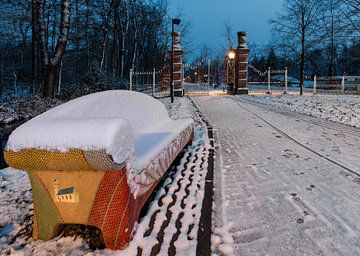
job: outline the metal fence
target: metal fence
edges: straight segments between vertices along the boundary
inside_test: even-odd
[[[133,69],[130,69],[129,76],[129,90],[137,91],[143,93],[150,94],[154,96],[160,92],[161,92],[161,72],[154,69],[151,71],[145,71],[141,72],[133,71]]]
[[[320,77],[314,76],[312,90],[313,94],[339,94],[343,95],[348,94],[360,94],[360,76],[340,76],[324,77]]]
[[[262,72],[253,66],[249,64],[249,70],[253,71],[258,79],[255,82],[254,76],[250,77],[248,82],[248,86],[250,93],[255,94],[261,94],[268,93],[266,94],[277,93],[287,93],[288,91],[289,80],[288,79],[288,70],[286,66],[285,69],[273,70],[269,67],[266,71]]]

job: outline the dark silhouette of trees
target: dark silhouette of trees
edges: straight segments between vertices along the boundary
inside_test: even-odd
[[[119,87],[126,85],[130,68],[140,71],[146,71],[161,68],[169,47],[169,27],[167,17],[167,0],[148,1],[144,0],[99,0],[95,1],[85,0],[13,0],[11,1],[0,1],[0,7],[2,11],[0,15],[0,54],[3,66],[1,78],[3,93],[15,94],[13,73],[17,75],[17,83],[21,92],[27,94],[39,93],[47,97],[54,97],[67,87],[77,84],[83,84],[79,80],[83,74],[102,73],[99,77],[103,78],[107,76],[114,78]]]
[[[287,48],[299,62],[299,73],[301,90],[300,91],[301,95],[303,92],[305,73],[305,68],[307,53],[317,45],[320,41],[319,34],[319,20],[321,8],[321,3],[317,0],[288,0],[283,5],[282,13],[279,14],[276,19],[272,20],[274,38],[278,47]]]

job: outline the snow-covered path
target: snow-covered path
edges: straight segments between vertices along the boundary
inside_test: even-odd
[[[354,173],[360,173],[360,129],[333,123],[328,121],[286,112],[279,113],[249,103],[238,97],[194,97],[193,100],[210,122],[214,129],[218,145],[214,184],[215,190],[215,202],[213,220],[215,226],[214,231],[220,230],[223,235],[225,226],[232,237],[214,249],[225,254],[246,255],[360,255],[360,177]],[[213,234],[213,246],[221,240]],[[233,251],[229,248],[233,244]]]

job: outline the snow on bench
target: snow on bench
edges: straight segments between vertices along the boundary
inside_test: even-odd
[[[192,119],[174,121],[170,119],[164,105],[155,99],[141,93],[117,90],[92,94],[68,102],[52,109],[36,117],[19,127],[10,135],[5,151],[5,159],[10,166],[27,171],[31,180],[34,202],[34,238],[48,240],[57,235],[64,224],[82,224],[95,226],[102,231],[106,247],[113,249],[121,249],[127,246],[141,209],[157,184],[176,157],[192,139],[194,126]]]

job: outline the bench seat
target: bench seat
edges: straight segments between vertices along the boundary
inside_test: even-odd
[[[29,121],[18,128],[11,134],[5,149],[5,159],[9,166],[27,171],[32,187],[34,206],[34,220],[33,235],[34,239],[48,240],[59,234],[65,224],[81,224],[95,226],[101,230],[106,247],[110,249],[123,249],[129,243],[141,210],[156,186],[174,160],[193,138],[194,124],[192,119],[172,121],[168,116],[166,109],[159,101],[140,93],[125,91],[107,91],[82,97],[59,106]]]

